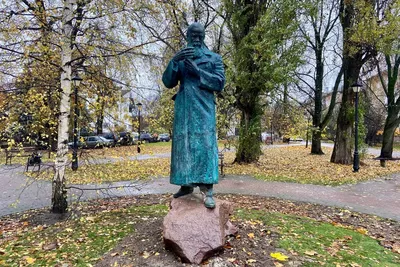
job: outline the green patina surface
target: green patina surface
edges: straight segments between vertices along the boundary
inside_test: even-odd
[[[180,84],[178,93],[175,95],[173,132],[171,162],[171,171],[170,178],[172,184],[181,185],[191,185],[197,183],[210,184],[214,184],[218,183],[218,155],[216,135],[215,100],[214,93],[223,90],[225,79],[222,59],[219,55],[214,53],[207,49],[203,43],[204,39],[204,33],[200,30],[198,35],[190,35],[188,30],[188,48],[181,50],[169,63],[163,75],[163,82],[167,88],[172,88]]]

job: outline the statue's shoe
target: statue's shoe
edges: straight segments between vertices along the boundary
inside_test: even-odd
[[[204,203],[205,207],[210,209],[214,209],[216,204],[215,203],[214,199],[210,196],[207,196],[205,199]]]
[[[194,191],[193,187],[183,186],[182,185],[178,192],[173,195],[174,198],[178,198],[185,195],[190,194]]]

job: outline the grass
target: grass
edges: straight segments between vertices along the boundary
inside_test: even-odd
[[[141,217],[165,215],[168,208],[163,205],[155,205],[151,206],[146,206],[132,207],[127,209],[103,212],[97,215],[85,217],[60,223],[47,227],[40,226],[30,229],[26,232],[22,231],[10,240],[1,243],[0,266],[23,266],[31,264],[38,266],[53,266],[65,264],[71,264],[67,266],[88,266],[95,263],[102,255],[116,246],[117,242],[130,233],[134,231],[132,224],[133,221]]]
[[[359,172],[354,173],[351,165],[347,165],[335,164],[330,162],[331,148],[324,148],[325,155],[311,155],[310,150],[300,146],[291,146],[289,147],[277,147],[264,149],[264,153],[257,163],[242,165],[238,164],[228,165],[225,171],[228,174],[250,175],[255,177],[260,180],[290,182],[336,186],[346,184],[355,183],[394,173],[400,172],[400,164],[397,162],[388,162],[386,168],[380,167],[379,161],[373,159],[373,156],[368,156],[363,159]],[[233,162],[235,156],[233,152],[225,153],[226,162]]]
[[[50,226],[26,226],[14,235],[0,240],[0,266],[25,266],[31,264],[35,266],[53,266],[67,264],[74,266],[87,266],[94,265],[102,255],[115,247],[120,240],[134,231],[134,222],[138,220],[161,219],[166,213],[169,207],[161,205],[131,206],[127,208],[98,212],[68,221],[60,222]],[[279,233],[280,237],[275,247],[285,249],[288,253],[289,258],[295,254],[313,260],[303,266],[315,266],[326,264],[330,266],[374,266],[398,266],[400,262],[399,255],[388,250],[379,245],[377,241],[367,236],[365,231],[348,229],[330,224],[318,222],[309,218],[286,215],[279,213],[268,213],[258,210],[239,209],[233,216],[233,220],[248,223],[267,233],[272,231]],[[257,242],[268,242],[262,237],[254,236]],[[3,233],[4,238],[7,233]]]
[[[169,176],[169,165],[170,159],[166,158],[155,158],[157,159],[139,160],[126,160],[113,163],[99,164],[83,165],[79,167],[77,171],[72,171],[69,167],[66,171],[66,175],[68,178],[68,184],[96,184],[121,181],[127,181],[140,180],[144,181],[152,177],[165,176]],[[28,172],[27,175],[41,180],[50,180],[54,177],[54,172],[51,168],[39,173],[35,172]]]
[[[400,255],[392,252],[379,245],[377,240],[365,235],[365,231],[361,229],[357,231],[340,227],[325,223],[318,222],[309,218],[286,215],[279,213],[266,213],[261,211],[251,210],[238,210],[235,216],[242,220],[248,220],[253,224],[259,224],[260,222],[280,234],[280,239],[278,243],[278,247],[282,248],[294,255],[299,255],[313,260],[301,266],[318,266],[327,264],[328,266],[399,266],[400,262]]]

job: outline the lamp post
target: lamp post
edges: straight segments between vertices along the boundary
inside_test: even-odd
[[[78,91],[77,89],[82,79],[78,74],[74,74],[76,75],[72,78],[72,82],[74,86],[74,96],[75,100],[74,107],[74,114],[73,143],[73,147],[72,166],[72,170],[75,171],[78,169],[78,159],[77,155],[78,145],[78,134],[77,127],[78,111],[79,113],[78,106]]]
[[[358,105],[359,95],[358,95],[361,90],[362,86],[362,83],[361,85],[358,81],[352,85],[353,92],[355,93],[355,145],[353,161],[353,172],[358,172],[359,168],[359,163],[358,144]]]
[[[141,150],[140,147],[141,139],[140,141],[141,127],[141,118],[142,102],[141,104],[140,102],[136,104],[138,109],[138,123],[139,121],[138,128],[138,142],[137,151],[139,154]]]

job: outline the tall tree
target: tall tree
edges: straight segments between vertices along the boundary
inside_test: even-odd
[[[6,5],[1,7],[0,18],[0,27],[5,30],[0,32],[0,51],[5,54],[0,60],[14,66],[14,74],[6,68],[1,69],[5,74],[17,79],[23,68],[18,66],[26,66],[35,75],[40,76],[37,61],[51,67],[47,69],[57,77],[60,83],[52,84],[51,88],[60,94],[58,116],[58,141],[56,165],[56,171],[53,182],[52,203],[54,212],[65,212],[67,207],[65,169],[67,165],[68,120],[70,112],[71,72],[79,67],[86,69],[89,75],[93,75],[92,70],[98,71],[98,75],[115,83],[121,83],[121,79],[131,76],[135,69],[130,67],[133,58],[143,54],[141,50],[146,45],[150,43],[146,38],[136,38],[136,21],[130,15],[132,11],[151,8],[153,4],[127,1],[103,1],[81,0],[48,1],[40,0],[19,0],[17,1],[5,1]],[[113,72],[103,72],[97,68],[88,68],[92,65],[99,66],[100,59],[105,60],[111,65]],[[29,66],[28,62],[36,62]]]
[[[289,0],[273,1],[260,0],[256,1],[240,1],[224,0],[225,6],[229,16],[227,23],[232,35],[233,45],[233,60],[227,75],[233,79],[236,104],[241,113],[239,141],[235,161],[239,163],[248,163],[257,161],[261,153],[260,141],[262,108],[266,101],[266,96],[271,93],[281,85],[287,84],[289,80],[289,73],[293,72],[300,62],[299,56],[303,49],[303,45],[295,38],[299,26],[296,21],[298,2]]]
[[[398,82],[399,71],[400,61],[400,54],[390,55],[385,55],[386,69],[386,79],[378,66],[378,74],[380,78],[382,86],[385,92],[387,100],[386,103],[388,103],[387,108],[387,116],[385,122],[380,158],[392,158],[394,137],[395,132],[400,122],[400,98],[399,94],[400,90]]]
[[[351,150],[352,138],[351,139],[354,119],[353,112],[353,104],[354,94],[352,90],[351,85],[359,79],[360,69],[367,61],[376,56],[378,51],[383,47],[385,43],[390,43],[399,37],[397,29],[393,35],[391,31],[398,28],[399,24],[398,12],[399,6],[399,1],[395,0],[363,0],[349,1],[341,0],[340,5],[340,17],[343,33],[343,69],[344,77],[342,99],[338,117],[335,143],[333,152],[331,158],[331,162],[343,164],[351,164],[352,160]]]
[[[351,164],[352,160],[351,149],[352,141],[353,117],[353,102],[354,94],[351,85],[357,81],[359,77],[361,66],[376,54],[374,47],[369,44],[362,41],[357,42],[353,37],[355,33],[356,25],[365,13],[360,11],[359,6],[362,2],[371,9],[374,1],[365,0],[349,1],[341,0],[339,13],[343,36],[343,54],[342,52],[343,61],[342,66],[344,75],[342,99],[338,117],[335,144],[331,158],[331,162],[345,164]]]
[[[321,143],[321,134],[331,118],[336,102],[336,98],[341,78],[344,70],[339,67],[340,71],[335,65],[335,55],[337,49],[339,49],[336,45],[340,36],[338,32],[339,5],[336,0],[314,0],[308,2],[308,8],[306,8],[300,22],[300,31],[307,44],[307,48],[305,56],[308,62],[300,68],[296,75],[299,79],[298,88],[304,94],[313,100],[312,117],[312,139],[311,154],[323,154]],[[337,72],[336,81],[331,90],[331,99],[328,110],[323,114],[324,109],[323,104],[323,93],[327,91],[325,85],[328,79],[331,79],[330,72]]]
[[[59,110],[60,111],[58,127],[58,138],[57,153],[55,165],[55,175],[53,180],[52,195],[52,211],[56,213],[62,213],[66,212],[68,205],[67,200],[65,169],[67,165],[68,159],[67,155],[68,151],[68,125],[70,113],[71,78],[72,68],[71,64],[72,58],[73,45],[76,39],[76,33],[73,32],[74,6],[76,4],[75,0],[65,0],[64,3],[62,15],[62,31],[61,54],[61,75],[60,79],[62,92]]]

